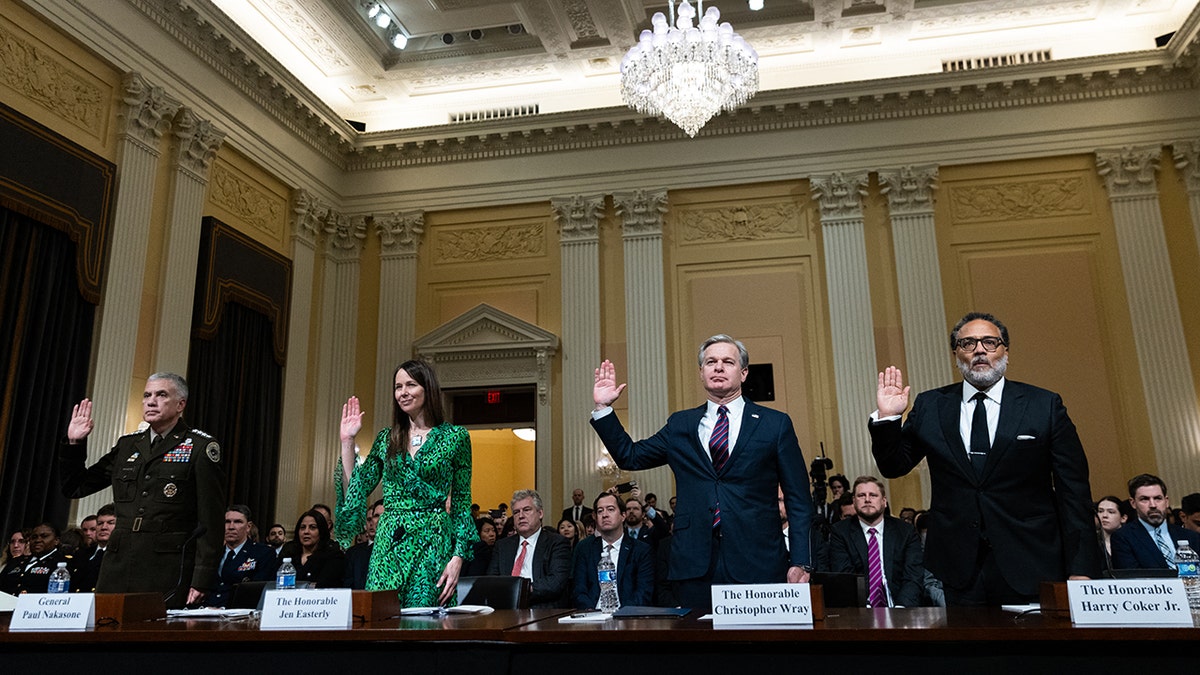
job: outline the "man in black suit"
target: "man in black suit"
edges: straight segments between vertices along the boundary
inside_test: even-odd
[[[599,607],[600,589],[597,569],[603,555],[610,556],[616,567],[617,593],[620,606],[648,606],[654,602],[654,559],[651,547],[647,543],[625,536],[624,519],[628,507],[618,495],[605,493],[596,498],[593,505],[599,536],[588,537],[577,545],[575,555],[573,599],[575,608],[582,609]]]
[[[948,606],[1013,604],[1036,600],[1041,582],[1094,577],[1099,571],[1087,458],[1060,396],[1044,389],[1004,379],[1010,345],[1007,328],[990,314],[969,313],[950,333],[950,347],[965,381],[920,394],[902,427],[900,417],[908,405],[909,392],[898,369],[890,366],[878,376],[877,409],[869,423],[873,454],[883,477],[902,477],[927,458],[933,486],[924,564],[943,583]]]
[[[81,592],[94,592],[99,576],[100,569],[116,522],[115,509],[114,505],[110,503],[103,506],[97,511],[94,543],[85,554],[78,555],[79,561],[79,575],[72,578],[72,589]]]
[[[625,532],[631,539],[651,544],[652,528],[647,525],[642,501],[636,497],[632,497],[625,502],[625,507],[623,511]]]
[[[346,551],[343,587],[360,590],[364,589],[369,570],[369,564],[375,537],[376,526],[384,510],[383,500],[381,499],[372,504],[367,513],[365,528],[366,541],[353,545]]]
[[[811,566],[808,530],[814,508],[809,495],[807,470],[790,416],[743,399],[741,387],[748,373],[749,357],[743,344],[726,335],[712,336],[699,347],[700,377],[709,399],[700,407],[674,413],[654,436],[634,443],[611,408],[626,386],[617,384],[613,364],[606,360],[595,370],[593,427],[618,466],[627,470],[641,470],[669,464],[675,476],[678,494],[670,556],[669,580],[678,582],[679,596],[685,607],[707,610],[711,605],[711,586],[715,583],[806,583]],[[782,485],[793,526],[790,531],[790,551],[784,544],[776,503],[777,485]]]
[[[568,606],[568,589],[572,555],[569,541],[551,528],[543,528],[543,502],[536,490],[522,490],[514,493],[512,503],[513,519],[516,534],[500,540],[496,543],[487,574],[494,576],[507,575],[524,577],[531,580],[530,608],[563,608]]]
[[[252,520],[250,509],[244,505],[231,505],[225,514],[224,547],[220,565],[218,569],[217,586],[204,603],[210,607],[225,608],[231,599],[233,588],[240,583],[250,581],[268,581],[272,579],[277,566],[275,552],[270,546],[251,541],[248,537]]]
[[[583,490],[579,488],[575,488],[572,493],[573,505],[563,510],[561,519],[568,519],[574,522],[582,522],[585,515],[593,513],[593,509],[583,504],[585,495]]]
[[[1173,560],[1179,541],[1187,541],[1194,552],[1200,553],[1200,534],[1166,522],[1166,514],[1170,507],[1165,484],[1159,477],[1149,474],[1141,474],[1130,480],[1128,484],[1131,504],[1138,516],[1136,521],[1127,523],[1113,533],[1111,540],[1113,569],[1161,569],[1174,567]]]
[[[921,544],[914,528],[904,521],[885,515],[887,501],[883,482],[872,476],[861,476],[855,480],[851,491],[856,517],[843,519],[832,526],[829,544],[830,565],[833,572],[867,575],[868,607],[919,607],[924,579]],[[878,574],[873,573],[871,562],[872,556],[878,556],[879,563]]]

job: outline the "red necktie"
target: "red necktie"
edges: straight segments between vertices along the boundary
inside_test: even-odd
[[[526,556],[528,548],[528,541],[522,541],[521,544],[522,548],[514,563],[511,573],[511,576],[521,576],[521,572]]]

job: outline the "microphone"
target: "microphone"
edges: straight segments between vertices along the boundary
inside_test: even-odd
[[[178,578],[173,590],[164,596],[164,603],[169,603],[178,591],[183,581],[183,577],[186,565],[186,552],[189,545],[204,535],[208,529],[204,523],[198,523],[180,548],[180,565]]]

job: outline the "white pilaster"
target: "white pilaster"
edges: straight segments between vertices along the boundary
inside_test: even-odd
[[[224,134],[214,129],[209,121],[200,119],[188,108],[181,108],[175,116],[173,128],[175,140],[172,149],[172,183],[159,297],[153,369],[186,375],[188,362],[202,217],[210,164],[224,138]]]
[[[840,471],[848,476],[870,473],[875,466],[870,450],[870,441],[865,418],[873,407],[876,387],[876,360],[862,209],[862,200],[868,180],[867,172],[839,172],[810,178],[815,196],[819,198],[833,349],[836,395],[843,464]]]
[[[376,230],[381,242],[379,296],[375,390],[373,403],[374,423],[368,428],[376,431],[392,424],[393,386],[392,373],[397,365],[413,357],[412,346],[415,335],[417,256],[424,229],[424,213],[419,211],[404,213],[397,213],[375,218]]]
[[[1110,201],[1152,434],[1159,473],[1170,485],[1189,486],[1200,484],[1200,415],[1161,216],[1156,177],[1161,148],[1157,146],[1140,146],[1111,150],[1099,150],[1096,154],[1099,173],[1104,178]]]

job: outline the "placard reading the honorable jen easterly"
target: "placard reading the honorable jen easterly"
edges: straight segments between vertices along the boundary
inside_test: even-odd
[[[714,585],[712,589],[713,619],[714,626],[726,626],[750,624],[813,624],[813,618],[810,588],[808,584],[780,584]]]
[[[1111,580],[1068,580],[1067,585],[1072,623],[1076,625],[1167,625],[1191,626],[1192,622],[1182,581],[1178,579],[1115,579]]]
[[[303,629],[320,628],[345,629],[352,627],[352,593],[351,589],[289,590],[272,590],[265,591],[260,629]]]

